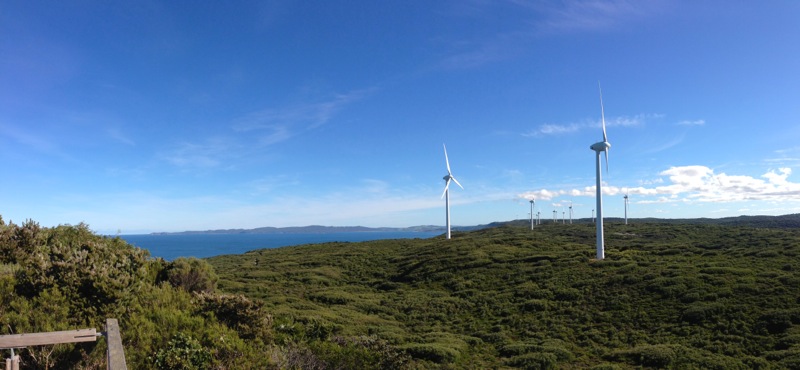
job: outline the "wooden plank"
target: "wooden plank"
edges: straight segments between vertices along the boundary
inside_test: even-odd
[[[38,333],[4,335],[0,336],[0,349],[13,348],[19,348],[31,346],[81,342],[96,341],[97,336],[94,328],[89,329],[81,329],[65,331]]]
[[[107,354],[107,370],[127,370],[127,366],[124,353],[124,348],[122,344],[121,335],[117,319],[109,318],[106,321],[106,335],[108,351]]]

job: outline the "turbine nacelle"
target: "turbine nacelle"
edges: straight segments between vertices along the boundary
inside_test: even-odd
[[[604,152],[608,150],[611,146],[611,144],[605,141],[601,142],[598,142],[590,146],[590,149],[595,151],[599,153],[600,152]]]

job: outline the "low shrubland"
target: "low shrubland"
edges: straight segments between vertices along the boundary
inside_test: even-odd
[[[178,259],[167,263],[117,238],[96,235],[85,225],[44,228],[32,221],[4,224],[0,218],[0,334],[40,332],[102,326],[106,317],[118,317],[130,368],[197,369],[295,368],[312,369],[520,368],[533,369],[566,368],[621,369],[646,368],[799,368],[800,360],[800,231],[794,228],[678,223],[606,224],[606,260],[595,260],[593,224],[543,225],[532,231],[523,223],[455,233],[452,240],[437,238],[322,244],[261,250],[204,259]],[[105,345],[102,341],[21,349],[24,368],[104,368]]]

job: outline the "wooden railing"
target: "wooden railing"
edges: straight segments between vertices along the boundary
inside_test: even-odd
[[[13,354],[13,349],[31,346],[48,345],[64,343],[71,343],[95,341],[99,335],[105,336],[107,343],[107,370],[127,370],[127,367],[124,354],[119,327],[117,319],[110,318],[106,320],[106,332],[98,334],[94,328],[52,332],[4,335],[0,336],[0,349],[11,349],[13,355],[5,361],[5,370],[19,370],[19,356]]]

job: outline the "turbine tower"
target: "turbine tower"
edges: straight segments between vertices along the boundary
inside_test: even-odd
[[[626,191],[626,192],[623,198],[624,198],[624,202],[625,210],[624,214],[625,216],[625,225],[629,224],[628,223],[628,219],[627,215],[629,198],[627,190]]]
[[[531,211],[530,213],[531,217],[530,222],[531,220],[531,230],[535,229],[534,228],[534,215],[533,211],[535,202],[534,198],[530,200],[531,206]]]
[[[449,202],[450,198],[449,194],[449,190],[450,180],[454,181],[457,185],[463,189],[463,187],[452,175],[446,150],[446,146],[443,144],[446,163],[447,169],[447,174],[442,178],[447,182],[442,195],[446,200],[446,239],[451,239],[450,209]]]
[[[571,201],[569,208],[569,224],[572,224],[573,208],[572,202]]]
[[[602,91],[598,82],[598,86],[600,93],[601,113],[603,137],[603,141],[591,145],[590,149],[596,152],[596,198],[597,220],[596,225],[597,229],[596,234],[596,241],[597,247],[596,258],[600,260],[604,259],[604,242],[603,227],[602,204],[602,189],[601,166],[601,152],[605,152],[606,162],[606,169],[608,172],[608,151],[612,145],[608,141],[606,131],[604,115],[604,108],[602,98]]]

